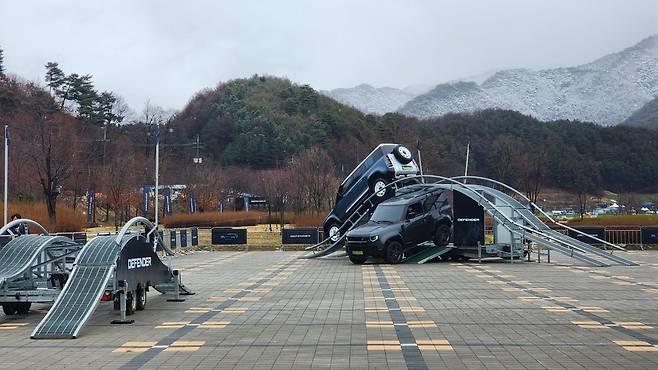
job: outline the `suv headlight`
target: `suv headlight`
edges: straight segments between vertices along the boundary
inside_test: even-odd
[[[375,236],[370,236],[369,240],[372,242],[376,242],[379,238],[379,236],[377,235],[373,235]]]

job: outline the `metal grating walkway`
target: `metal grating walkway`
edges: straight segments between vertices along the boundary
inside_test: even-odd
[[[38,339],[76,338],[80,330],[94,311],[114,271],[114,265],[121,250],[121,246],[112,235],[104,237],[98,237],[89,242],[76,259],[76,264],[70,277],[62,292],[48,313],[35,329],[30,337]]]

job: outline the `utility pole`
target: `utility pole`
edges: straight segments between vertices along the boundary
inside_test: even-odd
[[[4,125],[4,186],[3,209],[3,215],[4,225],[6,225],[8,221],[8,156],[9,138],[8,125]]]
[[[193,159],[193,163],[198,164],[202,164],[202,159],[200,156],[200,149],[201,145],[200,141],[200,137],[198,134],[196,135],[195,144],[194,142],[196,153],[195,151],[195,156]]]
[[[470,154],[470,142],[468,142],[467,147],[466,159],[464,177],[465,175],[464,182],[465,184],[467,181],[466,175],[467,177],[468,175],[469,158]]]
[[[158,227],[159,205],[158,199],[159,189],[159,157],[160,135],[160,128],[158,123],[156,130],[156,135],[155,133],[156,141],[155,164],[155,196],[154,205],[155,223],[156,233]]]
[[[104,124],[103,128],[102,153],[102,165],[104,168],[105,164],[106,151],[107,131],[107,124]]]

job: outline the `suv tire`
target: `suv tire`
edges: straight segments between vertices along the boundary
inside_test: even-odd
[[[380,177],[376,177],[372,182],[371,189],[374,194],[373,199],[377,202],[384,200],[390,192],[391,189],[385,187],[391,182],[384,178]]]
[[[403,164],[407,164],[411,162],[413,158],[411,151],[406,147],[402,145],[398,145],[393,151],[393,153],[396,159]]]
[[[435,246],[440,247],[444,247],[448,245],[450,241],[451,231],[450,226],[443,224],[439,224],[436,229],[433,240]]]
[[[331,244],[335,243],[336,242],[340,239],[340,235],[339,230],[341,226],[340,224],[335,221],[332,221],[326,229],[324,238],[329,240]],[[332,236],[332,229],[336,230],[334,234],[336,236],[335,240]]]
[[[391,241],[388,245],[386,249],[386,259],[385,257],[386,262],[392,264],[396,264],[401,262],[403,258],[403,248],[402,244],[397,241]]]

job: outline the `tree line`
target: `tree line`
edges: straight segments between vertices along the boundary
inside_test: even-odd
[[[331,207],[337,184],[380,142],[397,142],[414,149],[420,142],[425,172],[447,176],[463,175],[467,143],[471,146],[469,173],[495,178],[521,189],[536,201],[548,187],[575,193],[584,207],[588,196],[606,190],[622,192],[657,191],[658,167],[658,132],[628,127],[602,127],[589,123],[570,121],[541,122],[513,111],[489,110],[468,114],[452,114],[429,120],[420,120],[394,113],[381,116],[367,115],[323,95],[306,85],[297,85],[285,79],[263,76],[234,80],[200,92],[179,112],[172,113],[147,102],[141,113],[126,121],[128,108],[119,96],[111,92],[98,92],[89,74],[64,73],[56,62],[45,65],[46,87],[7,76],[0,58],[0,121],[9,125],[13,134],[11,150],[10,197],[19,200],[43,199],[47,203],[51,220],[56,220],[56,205],[59,200],[78,208],[87,189],[94,188],[102,197],[98,200],[107,221],[112,214],[117,224],[138,213],[141,206],[140,186],[153,183],[153,160],[156,131],[160,131],[161,153],[161,184],[187,184],[188,193],[194,194],[200,209],[216,210],[220,200],[243,191],[255,192],[269,200],[270,211],[323,212]],[[203,163],[192,162],[197,155],[203,156]]]

